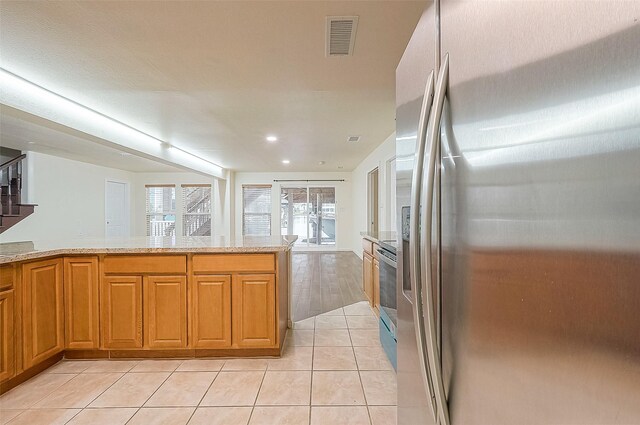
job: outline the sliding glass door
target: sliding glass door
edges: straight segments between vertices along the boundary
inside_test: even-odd
[[[307,247],[335,246],[336,214],[335,187],[282,187],[281,192],[281,235],[293,234],[298,236],[295,246]]]

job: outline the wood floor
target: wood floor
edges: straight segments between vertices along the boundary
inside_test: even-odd
[[[292,257],[293,289],[293,320],[298,321],[348,305],[365,300],[365,295],[362,289],[362,261],[354,252],[293,252]]]

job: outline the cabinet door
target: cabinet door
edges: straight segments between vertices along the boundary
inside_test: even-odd
[[[104,277],[102,284],[101,297],[101,330],[103,338],[103,344],[105,348],[142,348],[142,276],[119,276],[117,277]]]
[[[373,306],[373,296],[373,257],[365,251],[363,254],[363,287],[365,294]]]
[[[145,278],[144,295],[144,324],[145,346],[151,348],[183,348],[187,346],[186,276],[150,276]]]
[[[15,372],[15,358],[14,343],[15,339],[14,328],[14,290],[0,292],[0,377],[0,381],[6,380],[14,376]]]
[[[58,353],[64,349],[64,322],[63,299],[63,266],[62,259],[55,259],[24,264],[22,272],[24,292],[23,303],[23,338],[24,368],[26,369]]]
[[[231,346],[231,277],[227,275],[194,276],[192,290],[193,338],[195,348],[218,348]]]
[[[373,265],[373,292],[374,308],[379,312],[380,304],[380,267],[378,259],[374,258]]]
[[[232,290],[232,321],[233,329],[232,333],[233,345],[239,347],[250,347],[255,348],[276,346],[276,336],[275,279],[274,274],[239,274],[233,275]]]
[[[72,257],[64,259],[64,289],[65,311],[65,335],[66,347],[72,349],[97,349],[99,345],[99,306],[98,261],[97,257]]]

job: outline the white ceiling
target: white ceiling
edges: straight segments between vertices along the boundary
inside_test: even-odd
[[[351,170],[395,129],[395,69],[425,4],[421,1],[339,1],[121,2],[1,2],[0,7],[0,61],[5,69],[226,168],[244,171],[314,171]],[[359,15],[354,56],[325,58],[325,17],[329,15]],[[264,140],[267,134],[277,134],[279,141],[271,145]],[[361,135],[360,143],[346,144],[349,135]],[[3,132],[2,143],[8,145],[9,135]],[[292,163],[285,167],[280,160],[289,159]]]

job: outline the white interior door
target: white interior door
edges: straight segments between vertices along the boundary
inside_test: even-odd
[[[128,191],[127,183],[111,181],[107,181],[105,192],[105,237],[118,237],[129,236],[129,212],[127,195]]]

